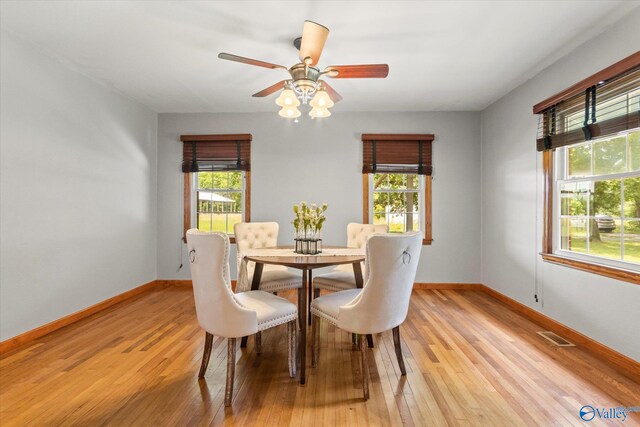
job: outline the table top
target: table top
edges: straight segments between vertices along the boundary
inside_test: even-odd
[[[365,260],[365,255],[342,255],[320,256],[307,255],[295,256],[257,256],[247,255],[244,257],[247,261],[251,261],[262,264],[283,265],[288,267],[300,269],[310,269],[319,268],[343,264],[351,264],[361,262]],[[279,246],[273,249],[291,248],[291,246]],[[332,246],[329,248],[346,248],[344,247]]]

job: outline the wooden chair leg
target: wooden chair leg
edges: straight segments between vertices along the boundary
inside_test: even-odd
[[[319,338],[319,317],[315,315],[312,316],[311,331],[311,342],[312,364],[313,368],[317,367],[318,360],[319,356],[319,345],[320,347]]]
[[[314,291],[314,299],[319,297],[320,295],[320,291],[322,291],[318,288],[315,288]]]
[[[261,354],[261,348],[262,350],[261,342],[262,344],[261,335],[261,331],[258,331],[255,335],[255,340],[256,354],[259,355]]]
[[[393,333],[393,337],[395,350],[402,377],[406,375],[406,371],[405,366],[403,359],[401,347],[400,336],[399,326],[392,329]]]
[[[246,348],[247,346],[248,337],[246,336],[241,338],[241,342],[240,347],[242,348]]]
[[[298,310],[306,309],[306,307],[304,307],[304,290],[303,288],[299,288],[297,289],[298,297]],[[302,328],[302,317],[298,316],[299,327]]]
[[[213,335],[207,332],[206,333],[205,338],[204,351],[201,365],[199,373],[197,378],[204,378],[208,365],[210,358],[212,346],[213,339]]]
[[[296,376],[297,372],[297,329],[296,320],[293,320],[287,323],[288,333],[288,360],[290,377],[293,378]]]
[[[307,313],[308,325],[311,325],[312,318],[311,311],[311,303],[313,299],[314,295],[312,281],[312,270],[308,270],[308,294],[307,305],[306,310],[307,308]]]
[[[365,338],[361,336],[359,342],[360,342],[361,360],[362,367],[363,385],[363,391],[364,399],[366,402],[369,398],[369,368],[367,356],[368,348]]]
[[[374,348],[374,346],[373,339],[371,334],[367,334],[366,336],[367,342],[369,348]]]
[[[227,362],[227,371],[225,393],[224,406],[231,406],[233,395],[233,390],[235,371],[236,338],[229,338],[227,346],[228,346]]]

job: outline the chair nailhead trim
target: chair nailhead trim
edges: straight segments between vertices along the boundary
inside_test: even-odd
[[[263,322],[257,324],[263,324],[267,323],[280,319],[291,316],[296,316],[297,319],[296,313],[297,315],[297,310],[296,312],[290,313],[272,318]]]
[[[266,287],[264,287],[260,286],[259,290],[265,290],[263,289],[269,288],[278,289],[286,287],[294,287],[300,288],[302,287],[301,283],[297,282],[275,282],[275,283],[271,285],[267,282],[265,283]]]
[[[265,325],[269,323],[271,321],[259,323],[258,326],[258,330],[260,331],[268,329],[272,327],[278,326],[284,324],[285,324],[293,320],[297,320],[297,313],[294,313],[286,316],[282,316],[279,318],[286,318],[286,320],[282,320],[279,322],[266,327],[261,327],[261,325]],[[291,318],[288,317],[291,316]]]
[[[336,291],[348,290],[352,289],[356,289],[356,287],[355,283],[351,284],[352,286],[348,287],[344,287],[334,286],[332,284],[324,283],[318,283],[317,286],[314,279],[314,288],[325,289],[325,290]]]
[[[312,314],[317,314],[335,326],[337,326],[337,318],[335,318],[331,315],[321,310],[316,307],[312,307],[311,310]]]

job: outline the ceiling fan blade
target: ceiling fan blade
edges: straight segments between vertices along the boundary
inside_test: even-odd
[[[254,97],[264,97],[270,95],[275,92],[279,90],[283,89],[287,81],[288,80],[283,80],[258,92],[252,95]]]
[[[326,81],[322,81],[322,84],[327,93],[333,102],[336,103],[343,99],[343,97],[334,90]]]
[[[301,61],[305,63],[305,58],[310,58],[310,62],[309,65],[314,65],[318,63],[320,56],[329,33],[329,29],[317,23],[306,20],[304,23],[299,55]]]
[[[288,68],[281,65],[274,64],[249,58],[247,58],[231,54],[225,53],[219,53],[218,58],[227,60],[237,62],[273,69],[281,69],[288,70]]]
[[[386,64],[371,64],[367,65],[333,65],[326,68],[325,71],[326,75],[333,78],[386,78],[389,71],[389,66]]]

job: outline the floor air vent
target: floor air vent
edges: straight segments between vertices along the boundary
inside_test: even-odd
[[[537,333],[555,345],[558,346],[567,347],[574,346],[576,345],[572,343],[554,333],[550,331],[541,331]]]

